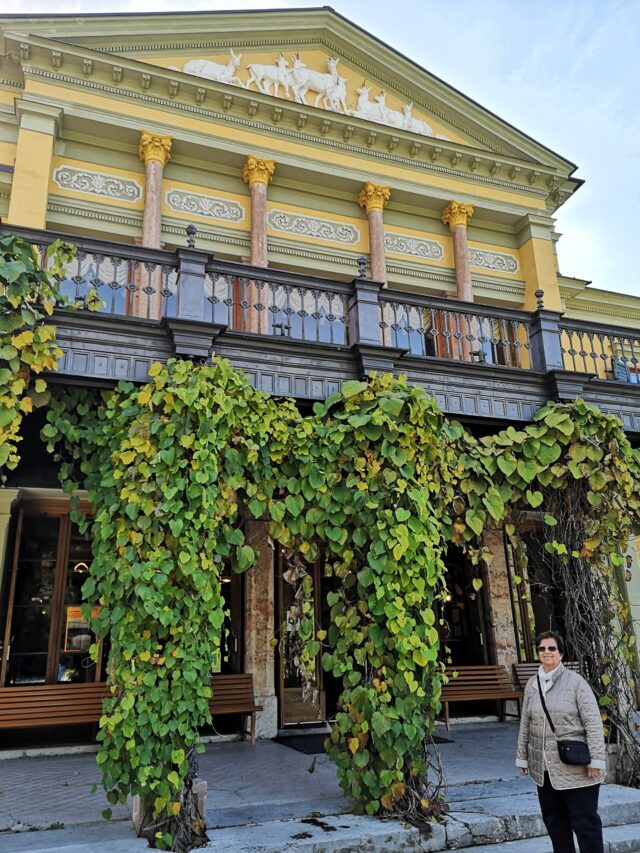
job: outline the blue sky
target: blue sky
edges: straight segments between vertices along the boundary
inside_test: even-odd
[[[640,274],[634,246],[639,242],[640,172],[640,5],[636,0],[462,0],[449,4],[427,0],[332,0],[336,10],[512,124],[580,166],[576,174],[587,182],[558,212],[556,228],[563,234],[558,249],[562,273],[591,280],[596,287],[640,296]],[[305,7],[323,5],[315,0],[110,0],[2,0],[2,13],[77,13]]]

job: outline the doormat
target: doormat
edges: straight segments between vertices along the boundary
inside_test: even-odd
[[[327,732],[320,734],[306,734],[286,736],[274,738],[275,742],[294,749],[305,754],[320,754],[324,752],[323,742],[329,735]],[[452,739],[437,735],[433,735],[433,740],[436,744],[449,743],[454,743]]]

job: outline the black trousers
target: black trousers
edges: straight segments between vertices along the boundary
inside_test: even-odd
[[[537,790],[543,819],[553,846],[554,853],[575,853],[573,832],[577,838],[580,853],[603,853],[602,822],[597,812],[600,784],[583,787],[556,791],[550,784],[549,774],[545,771],[543,788],[538,786]]]

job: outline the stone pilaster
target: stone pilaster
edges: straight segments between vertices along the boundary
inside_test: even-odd
[[[368,219],[370,254],[371,278],[375,281],[386,283],[387,279],[386,263],[384,241],[384,231],[383,212],[390,199],[391,192],[389,187],[376,185],[371,182],[366,182],[360,192],[358,199],[360,206],[365,209]]]
[[[267,212],[266,208],[267,188],[273,176],[275,169],[275,162],[250,155],[246,158],[243,169],[243,180],[250,186],[251,200],[251,264],[255,266],[268,267],[267,229]]]
[[[47,228],[47,217],[49,186],[51,177],[54,142],[60,131],[63,119],[63,110],[57,107],[17,98],[15,104],[16,114],[19,118],[18,138],[7,220],[8,224],[41,229]]]
[[[474,211],[473,206],[453,200],[447,205],[442,214],[442,223],[449,225],[452,234],[457,292],[457,298],[462,301],[473,302],[473,292],[470,271],[467,235],[467,225]]]
[[[264,707],[257,715],[257,737],[271,738],[276,736],[278,727],[277,700],[275,689],[275,664],[274,649],[270,642],[274,634],[275,614],[274,610],[275,592],[275,579],[273,549],[269,542],[266,523],[248,520],[246,527],[246,542],[259,550],[258,562],[245,574],[245,672],[252,673],[256,702]]]
[[[142,247],[157,249],[161,248],[161,215],[163,170],[170,158],[172,139],[168,136],[162,136],[143,131],[140,138],[139,149],[139,157],[145,165],[145,190],[143,222]],[[131,312],[134,316],[147,317],[151,319],[160,319],[162,310],[162,285],[160,270],[152,274],[150,282],[142,271],[136,278],[137,289],[132,300]],[[154,293],[148,294],[141,289],[149,285],[154,288]]]
[[[495,529],[485,533],[484,543],[494,557],[486,568],[487,597],[489,604],[489,619],[491,634],[491,642],[495,656],[495,663],[505,666],[510,675],[512,674],[512,664],[519,662],[518,649],[510,588],[509,572],[504,542],[504,531]],[[517,705],[514,701],[507,703],[507,712],[513,714],[517,714]]]

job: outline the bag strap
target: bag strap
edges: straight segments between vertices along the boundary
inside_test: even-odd
[[[540,698],[542,705],[544,711],[553,733],[555,734],[555,728],[549,714],[544,697],[540,679],[539,674],[536,674],[537,681],[538,685]]]

